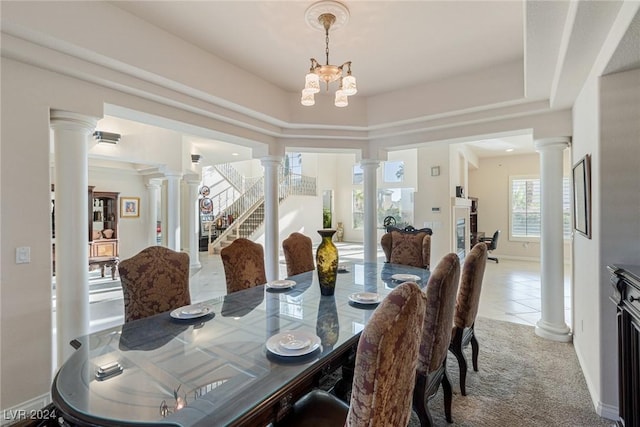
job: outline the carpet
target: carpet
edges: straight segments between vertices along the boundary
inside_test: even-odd
[[[536,337],[533,327],[479,317],[476,321],[476,335],[480,344],[479,361],[479,373],[472,370],[470,345],[464,350],[469,366],[466,385],[467,397],[460,394],[458,365],[455,356],[448,354],[447,369],[453,389],[452,416],[453,424],[447,423],[445,418],[442,387],[428,404],[435,426],[492,427],[499,426],[578,426],[583,427],[612,426],[615,422],[598,417],[594,408],[572,344],[555,342]],[[412,413],[409,427],[416,427],[420,425],[416,414]]]

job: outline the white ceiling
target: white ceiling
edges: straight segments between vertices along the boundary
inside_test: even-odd
[[[330,62],[335,65],[351,60],[353,73],[358,79],[358,96],[373,96],[515,61],[522,61],[524,56],[524,2],[517,0],[495,1],[343,1],[350,13],[347,24],[330,33]],[[313,28],[305,21],[305,12],[315,1],[297,0],[288,1],[116,1],[112,4],[140,18],[289,92],[299,92],[304,84],[304,77],[310,66],[309,58],[314,57],[321,63],[325,62],[325,38],[323,32]],[[511,137],[473,145],[472,149],[480,157],[532,152],[531,137]],[[231,144],[223,155],[220,151],[224,145],[215,144],[217,153],[207,153],[213,144],[188,138],[194,141],[205,159],[243,159],[246,153],[230,158],[230,152],[237,152]],[[510,154],[504,149],[515,146],[519,148]]]
[[[495,1],[449,1],[343,1],[350,12],[349,21],[341,28],[330,32],[330,62],[336,66],[351,60],[353,73],[358,79],[361,96],[369,96],[494,66],[523,58],[523,2],[517,0]],[[292,1],[116,1],[112,4],[137,16],[289,92],[301,91],[310,64],[309,58],[313,57],[325,64],[325,37],[323,31],[310,28],[305,19],[305,11],[315,2],[306,0]]]

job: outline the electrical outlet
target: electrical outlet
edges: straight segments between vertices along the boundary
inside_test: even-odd
[[[17,248],[16,249],[16,264],[30,263],[30,247],[19,247]]]

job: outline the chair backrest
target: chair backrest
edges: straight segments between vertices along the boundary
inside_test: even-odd
[[[383,235],[380,242],[387,262],[412,266],[420,268],[430,268],[431,229],[421,229],[417,230],[412,227],[403,229],[391,228],[388,232]]]
[[[456,301],[454,319],[454,325],[459,328],[471,327],[475,320],[478,310],[482,284],[488,253],[486,243],[481,242],[476,244],[466,256],[463,264],[458,292]]]
[[[260,244],[244,238],[237,238],[228,246],[223,248],[220,253],[224,268],[227,290],[228,294],[241,290],[264,284],[267,282],[266,277],[264,259],[264,252],[263,248]]]
[[[452,252],[443,257],[431,274],[425,290],[427,303],[417,368],[418,372],[426,376],[440,367],[445,360],[451,339],[451,330],[453,321],[455,302],[460,276],[460,262],[458,256]]]
[[[292,232],[282,243],[283,250],[287,268],[287,275],[291,276],[310,271],[315,269],[314,259],[311,238],[298,232]]]
[[[125,322],[147,317],[190,304],[189,279],[189,255],[182,252],[177,252],[165,247],[156,246],[146,248],[130,258],[121,261],[118,266],[121,284],[123,289]]]
[[[363,330],[358,345],[356,356],[353,385],[346,425],[353,426],[406,426],[410,418],[419,344],[425,311],[425,295],[415,283],[407,282],[395,288],[382,302],[374,312]]]
[[[500,234],[500,230],[496,230],[494,233],[492,238],[488,246],[488,250],[494,250],[497,248],[498,240]]]

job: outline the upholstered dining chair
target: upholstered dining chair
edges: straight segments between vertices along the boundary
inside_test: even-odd
[[[456,302],[454,316],[454,324],[449,349],[455,356],[458,362],[460,373],[459,377],[461,394],[466,396],[466,383],[467,363],[462,349],[471,342],[472,352],[472,360],[474,371],[478,371],[478,356],[479,346],[475,334],[474,326],[478,310],[482,284],[487,258],[487,245],[481,242],[476,244],[466,256],[464,260]]]
[[[257,243],[245,238],[237,238],[230,245],[223,248],[220,253],[224,268],[227,290],[227,294],[267,283],[266,277],[264,259],[264,250],[261,244]]]
[[[454,309],[460,274],[460,262],[458,256],[451,252],[442,258],[430,276],[425,290],[426,296],[426,311],[419,354],[416,381],[413,398],[413,407],[419,418],[422,427],[434,425],[428,407],[428,401],[437,391],[441,383],[444,395],[445,416],[448,422],[452,422],[451,412],[452,396],[452,390],[446,369],[446,358],[451,336],[451,326],[453,322]]]
[[[299,232],[292,232],[282,243],[287,269],[287,276],[293,276],[302,273],[314,270],[315,268],[311,238]]]
[[[124,298],[125,323],[134,320],[150,316],[190,304],[189,275],[189,254],[182,252],[177,252],[163,246],[152,246],[147,248],[130,258],[120,261],[118,267]]]
[[[387,231],[381,238],[381,245],[387,262],[406,265],[428,269],[430,268],[430,260],[431,240],[432,230],[428,228],[416,229],[410,226],[403,229],[392,227],[387,227]]]
[[[294,404],[292,411],[283,421],[275,424],[279,427],[288,426],[404,426],[408,424],[411,412],[411,398],[415,380],[418,352],[425,310],[425,295],[415,283],[406,282],[392,290],[373,313],[361,334],[357,348],[352,392],[349,405],[335,396],[323,391],[315,390],[304,396]]]

